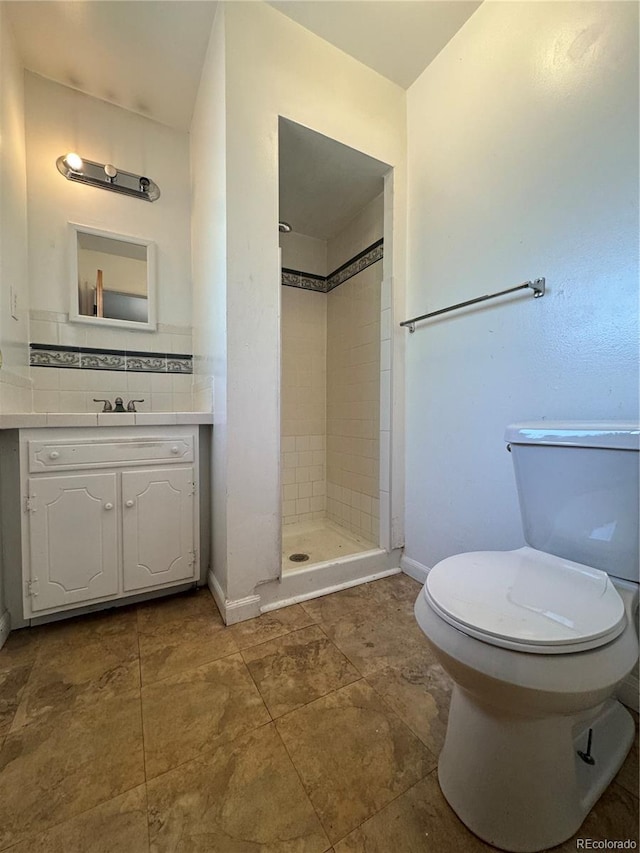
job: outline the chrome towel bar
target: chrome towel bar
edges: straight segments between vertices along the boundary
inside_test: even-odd
[[[539,278],[532,281],[525,282],[511,288],[494,293],[485,295],[438,310],[418,316],[400,323],[400,327],[408,327],[410,333],[415,332],[415,326],[416,322],[427,319],[462,308],[492,299],[524,289],[532,289],[534,298],[538,298],[544,296],[545,292],[545,278]]]

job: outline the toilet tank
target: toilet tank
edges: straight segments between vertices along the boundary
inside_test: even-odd
[[[639,560],[639,501],[640,425],[628,423],[556,423],[546,422],[516,424],[507,428],[505,438],[511,448],[525,540],[533,548],[603,570],[613,577],[638,582]]]

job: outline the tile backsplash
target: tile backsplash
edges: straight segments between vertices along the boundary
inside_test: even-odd
[[[147,351],[173,353],[192,353],[192,331],[190,326],[158,324],[155,332],[138,331],[95,325],[88,323],[69,323],[67,314],[33,309],[29,312],[30,320],[29,340],[42,344],[111,349]]]
[[[122,397],[126,405],[129,399],[145,400],[135,406],[141,412],[193,411],[194,407],[191,327],[158,324],[156,333],[133,332],[125,330],[69,324],[66,315],[34,310],[30,312],[30,366],[32,385],[32,411],[37,412],[98,412],[102,404],[94,402],[94,397],[112,400],[117,396]]]
[[[193,407],[192,378],[191,374],[179,374],[62,368],[32,367],[33,391],[33,412],[100,412],[102,404],[94,402],[94,398],[109,399],[112,403],[116,396],[122,397],[126,405],[129,399],[145,400],[136,404],[137,411],[146,412],[191,411]]]

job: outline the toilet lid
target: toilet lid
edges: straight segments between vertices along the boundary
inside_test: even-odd
[[[605,572],[525,547],[516,551],[466,553],[443,560],[429,572],[424,591],[431,607],[446,621],[463,632],[494,645],[544,654],[582,651],[608,643],[621,633],[626,623],[622,599]]]

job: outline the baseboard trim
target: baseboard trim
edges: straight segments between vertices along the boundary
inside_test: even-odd
[[[404,573],[421,583],[424,584],[430,569],[422,564],[414,560],[403,555],[400,560],[400,567]]]
[[[207,585],[214,599],[224,621],[226,625],[231,625],[260,615],[260,596],[256,595],[248,596],[244,598],[233,600],[227,599],[223,591],[212,570],[207,573]]]
[[[8,638],[11,628],[11,619],[9,611],[5,610],[3,614],[0,617],[0,650]]]
[[[211,569],[208,570],[206,578],[207,585],[224,620],[224,617],[226,608],[225,605],[225,596],[220,586]]]

